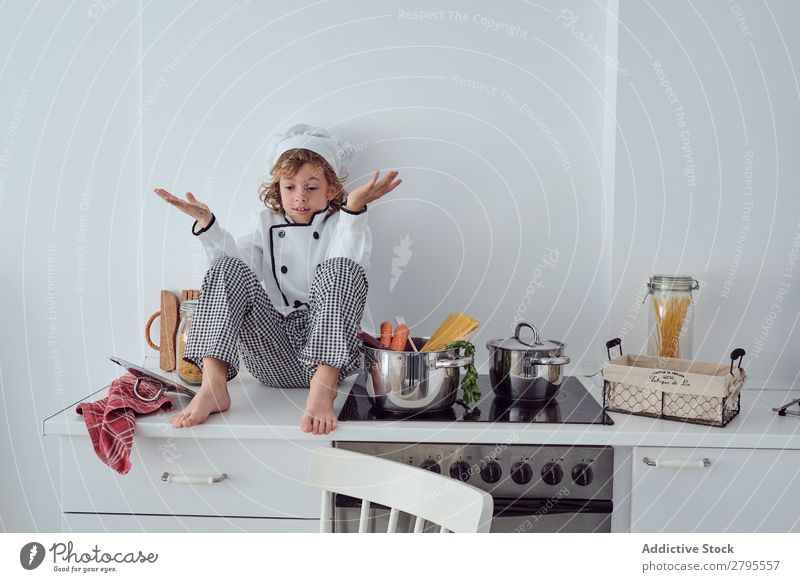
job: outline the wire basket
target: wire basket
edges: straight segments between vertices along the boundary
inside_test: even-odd
[[[730,366],[713,364],[681,359],[623,355],[620,338],[616,338],[606,343],[609,359],[603,368],[604,385],[603,396],[603,406],[608,411],[617,412],[719,427],[724,427],[739,413],[741,390],[747,376],[741,365],[745,350],[739,347],[732,352]],[[610,350],[619,346],[620,357],[612,359]],[[734,371],[736,359],[739,365]]]

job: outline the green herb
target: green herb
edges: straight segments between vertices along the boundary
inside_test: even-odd
[[[478,383],[478,374],[474,364],[465,365],[466,370],[461,385],[464,397],[456,401],[468,411],[471,403],[476,402],[481,398],[481,392]],[[474,357],[475,351],[475,347],[471,342],[463,340],[449,342],[444,349],[451,349],[458,348],[463,349],[464,356],[469,357]]]

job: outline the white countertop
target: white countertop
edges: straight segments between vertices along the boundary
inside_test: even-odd
[[[590,425],[465,422],[451,423],[415,421],[361,421],[339,422],[336,430],[325,437],[301,432],[299,425],[308,391],[304,389],[276,389],[261,384],[241,366],[239,375],[228,383],[233,406],[228,412],[211,415],[205,423],[188,429],[174,429],[168,419],[188,403],[188,397],[168,393],[176,408],[165,414],[138,416],[135,432],[136,436],[162,438],[194,438],[367,441],[546,444],[636,446],[715,447],[781,449],[800,449],[800,417],[791,416],[780,417],[770,409],[800,397],[800,390],[789,390],[785,385],[749,379],[742,393],[740,414],[726,427],[712,427],[610,412],[614,426]],[[43,420],[43,435],[88,436],[83,418],[74,411],[76,403]],[[341,384],[334,406],[337,416],[357,376],[353,375]],[[595,398],[602,402],[602,379],[596,378],[580,378]],[[157,358],[148,358],[144,366],[166,377],[174,378],[174,373],[159,371]],[[93,401],[105,397],[106,387],[85,397],[82,401]]]

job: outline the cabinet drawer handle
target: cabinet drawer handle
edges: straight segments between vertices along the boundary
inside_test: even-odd
[[[711,466],[711,461],[707,458],[698,461],[666,460],[653,460],[645,456],[642,461],[649,466],[674,469],[695,468],[707,468]]]
[[[228,477],[227,474],[223,473],[219,476],[185,475],[175,475],[165,471],[161,476],[161,480],[168,483],[193,484],[209,484],[218,483],[224,480]]]

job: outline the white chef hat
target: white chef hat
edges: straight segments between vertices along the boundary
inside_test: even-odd
[[[284,132],[275,132],[269,139],[267,143],[267,163],[270,170],[282,154],[291,149],[301,148],[313,151],[324,158],[339,178],[345,174],[355,154],[355,149],[352,145],[336,134],[332,134],[322,128],[303,123],[294,125]]]

